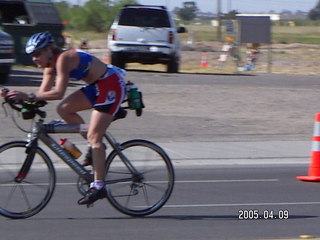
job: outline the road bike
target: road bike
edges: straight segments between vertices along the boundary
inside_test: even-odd
[[[27,139],[22,141],[11,141],[0,146],[0,214],[6,217],[16,219],[28,218],[40,212],[48,203],[53,195],[56,183],[56,174],[52,159],[44,149],[39,145],[39,140],[50,149],[78,175],[77,187],[80,193],[84,196],[94,178],[90,168],[85,167],[81,164],[51,136],[51,134],[72,133],[83,133],[87,125],[81,124],[49,123],[45,123],[46,112],[40,109],[45,106],[46,102],[42,101],[30,103],[25,101],[13,102],[5,98],[3,105],[7,115],[11,113],[12,120],[19,129],[28,133]],[[111,147],[111,152],[107,155],[105,163],[105,180],[106,198],[113,207],[124,214],[136,217],[149,215],[160,209],[168,200],[173,190],[175,178],[174,168],[169,157],[161,147],[152,142],[141,139],[130,140],[123,143],[118,143],[108,130],[104,135],[105,144]],[[20,112],[23,118],[32,122],[31,130],[26,130],[17,123],[15,111]],[[122,107],[114,119],[125,118],[128,107]],[[140,110],[136,115],[142,115]]]

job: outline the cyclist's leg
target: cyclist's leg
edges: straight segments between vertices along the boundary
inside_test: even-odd
[[[106,196],[106,192],[104,186],[105,164],[105,146],[102,141],[103,135],[113,120],[115,115],[119,109],[122,102],[125,96],[125,86],[121,77],[116,74],[107,75],[107,77],[99,80],[95,85],[95,89],[99,89],[99,95],[95,97],[94,109],[91,115],[87,137],[92,148],[92,152],[94,171],[94,178],[95,182],[89,190],[85,197],[78,201],[79,204],[90,204]],[[86,88],[86,92],[90,91],[90,88]]]
[[[105,146],[102,141],[104,133],[112,121],[113,120],[113,116],[107,113],[101,112],[93,109],[90,120],[87,137],[92,149],[92,155],[94,176],[94,180],[85,196],[78,201],[78,204],[82,205],[86,205],[91,204],[97,200],[106,197],[106,191],[104,187],[105,163],[106,154],[105,153]]]
[[[76,113],[84,110],[90,109],[92,108],[92,104],[89,100],[85,93],[80,89],[67,96],[63,101],[59,102],[61,103],[57,106],[57,111],[60,116],[64,120],[68,123],[77,123],[81,124],[85,122],[84,121],[80,115]]]
[[[90,120],[87,137],[90,144],[92,148],[92,152],[94,171],[94,178],[96,181],[99,180],[103,181],[105,172],[105,146],[102,141],[105,132],[109,126],[113,119],[113,116],[110,114],[102,112],[95,110],[93,110]]]

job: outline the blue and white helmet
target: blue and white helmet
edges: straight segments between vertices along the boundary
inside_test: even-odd
[[[50,32],[46,31],[46,32],[37,33],[32,36],[31,36],[26,45],[25,50],[26,54],[28,54],[28,55],[33,53],[39,49],[45,48],[45,47],[49,45],[47,44],[54,43],[54,40]]]

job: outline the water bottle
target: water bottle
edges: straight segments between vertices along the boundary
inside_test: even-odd
[[[135,109],[139,109],[141,108],[140,95],[139,90],[138,92],[138,87],[131,82],[129,81],[127,85],[128,89],[129,100],[129,104],[130,108]]]
[[[60,145],[64,147],[63,148],[69,152],[75,159],[79,158],[82,154],[82,152],[70,141],[66,138],[62,138],[61,140],[60,138]]]

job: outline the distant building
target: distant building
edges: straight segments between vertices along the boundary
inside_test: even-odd
[[[258,16],[264,17],[269,16],[271,21],[279,21],[281,19],[280,14],[274,14],[276,13],[268,14],[257,14],[249,13],[247,14],[236,14],[236,16],[245,16],[256,17],[260,17]]]
[[[307,20],[308,18],[308,12],[298,11],[294,12],[286,11],[279,13],[274,13],[273,11],[269,13],[240,13],[235,15],[238,16],[269,16],[272,22],[273,21],[283,21],[302,20]],[[217,17],[215,13],[209,12],[201,12],[199,11],[195,20],[212,20],[214,26],[218,25],[217,24],[215,19]]]
[[[302,12],[300,11],[295,13],[289,12],[284,12],[280,14],[281,18],[281,20],[288,20],[286,21],[295,20],[306,20],[310,17],[308,17],[308,13],[306,12]]]
[[[215,18],[216,16],[217,15],[210,12],[197,12],[197,19],[206,20],[210,20]]]

